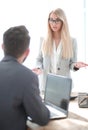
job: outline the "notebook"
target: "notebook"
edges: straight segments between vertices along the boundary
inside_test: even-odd
[[[68,115],[68,110],[70,98],[71,91],[72,85],[72,79],[64,76],[56,75],[49,73],[47,76],[45,91],[44,96],[44,102],[46,106],[50,111],[50,119],[62,118],[66,118]]]

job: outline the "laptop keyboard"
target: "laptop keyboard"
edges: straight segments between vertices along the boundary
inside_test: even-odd
[[[62,117],[66,115],[62,112],[58,110],[57,110],[54,108],[48,105],[45,106],[49,109],[51,117],[55,115],[56,115],[61,117],[62,115]]]

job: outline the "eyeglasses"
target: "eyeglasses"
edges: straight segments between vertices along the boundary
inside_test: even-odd
[[[54,23],[59,24],[57,23],[62,22],[62,20],[58,18],[54,20],[53,18],[49,18],[48,20],[51,24]]]

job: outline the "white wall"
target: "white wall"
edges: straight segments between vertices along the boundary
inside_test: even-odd
[[[2,45],[2,36],[4,31],[11,26],[23,24],[26,25],[29,31],[31,37],[30,54],[26,61],[24,63],[27,67],[32,68],[35,66],[35,59],[38,52],[39,42],[40,37],[45,35],[46,34],[46,30],[47,24],[46,25],[48,14],[52,9],[60,7],[60,8],[64,9],[65,13],[66,13],[69,25],[70,31],[72,36],[76,38],[78,43],[78,60],[86,62],[84,61],[87,61],[88,63],[88,50],[87,52],[88,44],[88,36],[87,38],[88,30],[88,12],[87,10],[88,6],[88,2],[87,0],[6,0],[1,0],[0,3],[0,42]],[[74,87],[75,85],[78,90],[81,88],[78,86],[85,86],[81,85],[85,83],[80,79],[84,79],[84,77],[87,73],[87,69],[82,69],[78,72],[74,73],[72,73],[74,81]],[[84,35],[85,28],[84,30],[85,25],[84,16],[86,10],[86,37],[85,34]],[[2,49],[0,47],[0,60],[2,59],[3,55]],[[86,2],[86,9],[84,9],[84,1]],[[87,85],[87,81],[85,81],[86,83]],[[85,39],[86,38],[86,41]]]
[[[86,18],[86,24],[85,22],[86,26],[85,24],[86,31],[85,36],[86,47],[85,45],[86,51],[86,61],[88,64],[88,0],[86,0],[86,6],[85,4],[86,7],[84,11],[85,11],[85,16],[86,16],[85,20]]]

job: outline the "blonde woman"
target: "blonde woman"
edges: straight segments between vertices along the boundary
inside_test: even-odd
[[[43,41],[41,45],[41,46],[38,57],[37,58],[37,67],[33,69],[34,72],[38,74],[41,74],[39,73],[43,72],[43,91],[45,86],[46,80],[46,76],[48,72],[53,73],[59,75],[67,76],[70,77],[70,70],[76,71],[77,70],[82,67],[84,67],[88,64],[86,64],[82,62],[77,62],[77,44],[76,39],[72,38],[70,35],[67,19],[65,14],[63,10],[59,8],[58,8],[55,10],[51,11],[48,17],[48,27],[47,36]]]

